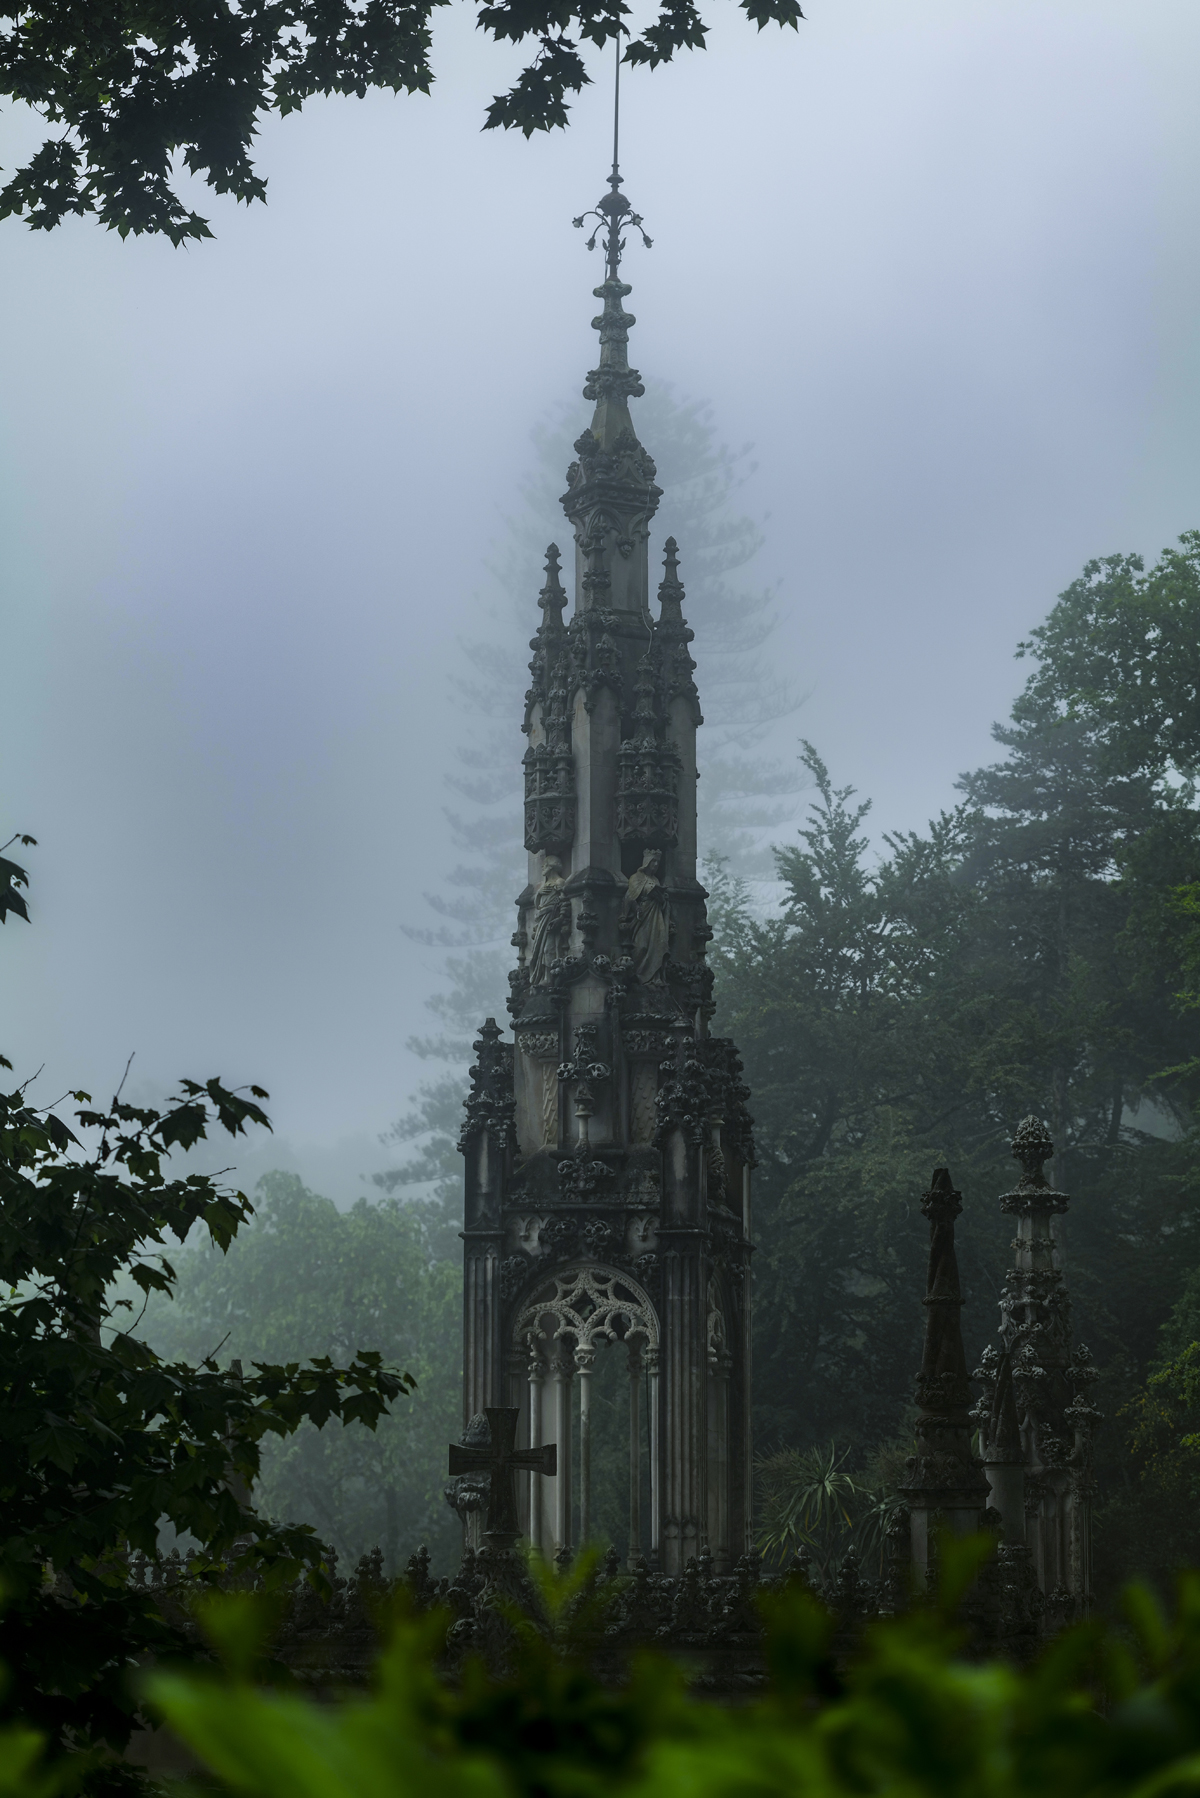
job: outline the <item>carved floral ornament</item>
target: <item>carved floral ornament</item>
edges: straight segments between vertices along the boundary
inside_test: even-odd
[[[640,1338],[644,1346],[656,1351],[659,1343],[658,1318],[647,1294],[629,1276],[599,1265],[563,1269],[544,1282],[517,1318],[513,1334],[514,1342],[525,1345],[532,1354],[570,1337],[577,1349],[592,1350],[603,1343]]]

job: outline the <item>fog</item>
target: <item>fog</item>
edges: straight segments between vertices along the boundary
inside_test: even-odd
[[[467,720],[448,683],[492,605],[487,565],[532,459],[530,429],[578,392],[596,354],[591,289],[602,272],[569,222],[603,192],[609,137],[608,59],[598,54],[569,132],[531,142],[478,129],[519,58],[485,40],[460,5],[437,22],[432,96],[317,102],[259,135],[269,204],[244,210],[197,189],[217,240],[180,250],[72,221],[48,236],[1,224],[3,631],[0,679],[1,834],[33,832],[31,916],[0,931],[0,1044],[43,1101],[78,1083],[107,1093],[134,1050],[133,1091],[160,1092],[181,1072],[266,1085],[279,1138],[243,1166],[289,1165],[339,1198],[392,1156],[377,1141],[427,1071],[405,1046],[442,978],[439,954],[404,935],[452,864],[442,783]],[[722,438],[756,445],[745,504],[767,531],[755,578],[781,583],[773,657],[807,696],[775,746],[788,759],[802,733],[874,803],[878,828],[913,827],[951,800],[955,774],[982,760],[1024,674],[1014,647],[1092,555],[1158,549],[1200,520],[1200,364],[1197,357],[1200,11],[1183,0],[812,0],[800,32],[756,34],[732,8],[711,9],[710,49],[623,82],[623,169],[655,247],[628,251],[635,365],[712,404]],[[0,131],[0,160],[10,169],[39,138],[35,121],[11,112]]]

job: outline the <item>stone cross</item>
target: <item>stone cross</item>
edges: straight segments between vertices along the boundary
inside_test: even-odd
[[[490,1435],[489,1446],[477,1448],[453,1444],[449,1446],[449,1474],[455,1476],[486,1470],[490,1475],[486,1527],[488,1535],[515,1535],[519,1533],[512,1477],[514,1470],[523,1469],[546,1476],[554,1476],[557,1471],[557,1447],[553,1444],[520,1450],[514,1446],[519,1410],[515,1407],[493,1407],[484,1409]]]

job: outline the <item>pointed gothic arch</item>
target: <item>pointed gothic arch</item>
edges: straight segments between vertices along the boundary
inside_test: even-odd
[[[642,1552],[642,1493],[644,1454],[648,1457],[650,1477],[650,1553],[658,1554],[659,1460],[657,1433],[660,1321],[650,1293],[626,1271],[602,1263],[582,1261],[552,1270],[535,1287],[514,1319],[510,1352],[514,1363],[524,1357],[529,1442],[535,1447],[552,1438],[558,1445],[558,1473],[552,1480],[531,1482],[528,1525],[531,1541],[547,1555],[570,1543],[577,1488],[580,1541],[590,1539],[592,1514],[591,1447],[591,1384],[596,1352],[620,1344],[627,1352],[629,1420],[629,1554]],[[648,1387],[649,1443],[643,1444],[641,1394],[643,1379]],[[574,1391],[579,1388],[579,1437],[573,1444]]]

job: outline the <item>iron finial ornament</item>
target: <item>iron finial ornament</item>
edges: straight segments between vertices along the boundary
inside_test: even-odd
[[[645,249],[652,248],[652,240],[645,231],[642,217],[633,211],[627,198],[621,191],[621,177],[619,169],[619,78],[621,55],[621,39],[618,31],[615,48],[613,166],[608,181],[610,192],[602,197],[594,208],[575,218],[572,224],[582,230],[587,220],[594,219],[596,223],[587,242],[588,251],[593,250],[603,232],[605,238],[604,249],[608,280],[615,281],[626,240],[622,234],[627,227],[638,231]]]

